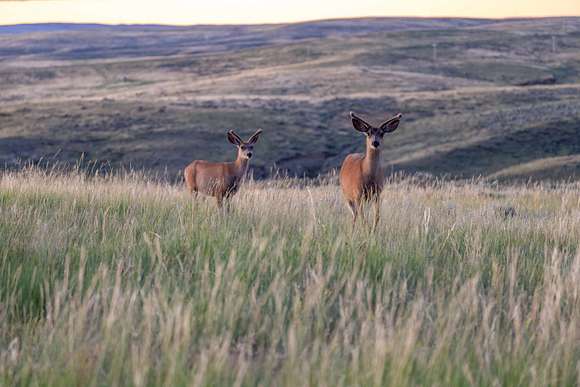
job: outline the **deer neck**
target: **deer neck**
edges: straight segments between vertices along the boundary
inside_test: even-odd
[[[249,163],[249,159],[238,156],[234,163],[234,169],[235,174],[238,178],[242,178],[245,174],[248,168]]]
[[[367,145],[365,157],[364,156],[362,167],[364,175],[373,177],[379,174],[380,168],[380,149],[374,149]]]

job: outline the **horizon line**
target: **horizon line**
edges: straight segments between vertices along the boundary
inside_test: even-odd
[[[52,24],[73,25],[91,25],[114,26],[156,26],[179,27],[212,26],[267,26],[286,25],[310,23],[355,20],[382,19],[421,19],[425,20],[440,19],[460,20],[503,21],[533,20],[562,19],[572,18],[576,19],[580,18],[580,15],[563,15],[559,16],[519,16],[497,17],[450,16],[364,16],[350,17],[305,19],[300,21],[280,22],[248,23],[204,23],[184,24],[178,23],[174,24],[158,23],[118,23],[96,22],[74,22],[58,21],[36,22],[30,22],[3,24],[0,21],[0,27],[4,27],[30,25],[48,25]]]

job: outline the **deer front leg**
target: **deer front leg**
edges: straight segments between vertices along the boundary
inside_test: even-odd
[[[193,201],[197,201],[198,199],[198,191],[193,189],[190,192],[191,197]]]

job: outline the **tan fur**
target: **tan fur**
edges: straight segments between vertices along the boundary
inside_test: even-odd
[[[240,184],[246,173],[249,163],[249,159],[247,154],[252,152],[253,146],[262,130],[258,130],[247,142],[242,141],[234,132],[234,141],[239,142],[237,159],[233,162],[211,162],[203,160],[195,160],[184,169],[184,174],[186,185],[191,194],[201,193],[216,198],[217,202],[220,208],[225,198],[227,200],[237,193]],[[229,132],[228,138],[233,133]]]
[[[383,170],[380,166],[380,156],[379,151],[367,151],[367,154],[351,154],[346,157],[342,165],[340,172],[340,178],[342,191],[344,196],[348,202],[352,202],[358,205],[364,200],[371,200],[381,195],[384,182]]]
[[[380,213],[380,196],[382,192],[384,184],[384,173],[381,166],[380,153],[380,145],[384,134],[395,130],[401,117],[400,114],[385,123],[379,128],[374,128],[351,113],[353,124],[356,129],[366,134],[366,154],[349,154],[345,159],[341,168],[339,178],[342,191],[353,216],[353,228],[356,223],[357,217],[365,202],[371,202],[375,204],[375,215],[374,228],[378,224]],[[373,144],[380,144],[376,148]]]

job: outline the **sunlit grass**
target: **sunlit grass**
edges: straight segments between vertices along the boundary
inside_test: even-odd
[[[580,256],[577,251],[580,232],[580,191],[577,186],[493,188],[477,183],[462,185],[447,183],[422,188],[405,182],[390,185],[383,195],[381,224],[376,234],[361,224],[354,232],[337,186],[330,183],[304,188],[287,181],[248,184],[235,199],[230,213],[219,212],[211,199],[194,203],[181,187],[158,183],[137,176],[88,178],[81,174],[58,174],[29,170],[3,175],[0,185],[0,385],[337,385],[577,385],[580,381]]]

